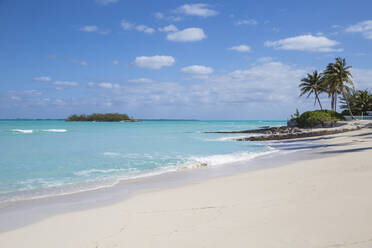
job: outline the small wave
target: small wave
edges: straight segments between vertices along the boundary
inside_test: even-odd
[[[113,157],[118,157],[122,155],[120,153],[112,152],[104,152],[103,154],[104,156]]]
[[[33,133],[33,130],[19,129],[12,129],[11,131],[15,132],[24,133]]]
[[[29,179],[23,180],[18,182],[18,184],[24,186],[20,189],[23,190],[28,190],[33,189],[38,187],[47,188],[62,186],[64,183],[61,181],[56,180],[49,178],[31,178],[33,179]]]
[[[41,131],[48,132],[53,132],[60,133],[67,132],[67,130],[65,129],[45,129],[47,130],[43,130]]]
[[[246,161],[255,158],[259,156],[266,155],[277,151],[279,150],[274,149],[270,149],[270,150],[262,152],[253,153],[249,152],[244,152],[219,155],[213,155],[201,157],[193,157],[189,159],[195,162],[200,165],[195,167],[199,168],[198,167],[210,166],[214,166],[226,164],[230,164],[236,162]]]
[[[254,136],[258,136],[258,134],[247,134],[245,135],[240,135],[224,137],[215,138],[203,139],[205,141],[235,141],[237,139],[241,138],[245,138]]]
[[[85,170],[79,171],[74,173],[74,175],[81,176],[88,176],[92,174],[104,174],[117,172],[126,171],[136,171],[136,169],[88,169],[90,170]]]

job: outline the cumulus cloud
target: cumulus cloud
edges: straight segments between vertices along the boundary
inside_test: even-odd
[[[128,82],[139,83],[150,83],[154,82],[154,80],[147,78],[139,78],[137,79],[132,79],[128,80]]]
[[[65,86],[77,86],[80,85],[76,82],[72,81],[56,81],[52,84],[56,85]]]
[[[111,4],[116,3],[119,1],[117,0],[96,0],[96,4],[97,3],[101,5],[107,5]]]
[[[185,4],[179,7],[175,10],[177,13],[181,13],[181,14],[193,16],[208,17],[214,16],[218,14],[218,12],[212,9],[210,5],[201,3],[197,3],[195,4]]]
[[[234,24],[238,26],[241,25],[256,25],[258,24],[256,20],[252,19],[246,19],[242,20],[239,20],[234,23]]]
[[[118,84],[113,83],[109,82],[102,82],[98,84],[99,87],[107,89],[119,89],[120,87],[120,85]]]
[[[257,61],[257,62],[261,63],[265,63],[270,62],[274,59],[271,57],[260,57]]]
[[[155,14],[154,12],[154,17],[158,19],[164,19],[165,17],[165,15],[161,12],[156,12]]]
[[[267,41],[264,43],[266,47],[271,47],[277,50],[295,50],[302,51],[323,52],[339,52],[344,50],[339,48],[333,48],[340,43],[333,40],[331,40],[326,37],[322,36],[304,35],[300,35],[302,36],[297,36],[284,39],[276,41]]]
[[[207,37],[204,32],[203,29],[199,28],[187,28],[179,31],[173,32],[167,34],[167,40],[178,42],[188,42],[199,41],[204,39]]]
[[[175,63],[175,59],[171,56],[163,56],[157,55],[155,56],[144,56],[136,57],[135,61],[133,62],[136,66],[144,68],[153,69],[160,69],[163,67],[171,66]]]
[[[352,25],[346,28],[347,33],[348,32],[357,33],[361,33],[365,39],[372,39],[372,20],[365,20],[367,21],[360,22],[354,25]]]
[[[205,66],[199,65],[194,65],[190,66],[184,67],[181,69],[181,72],[193,74],[209,74],[213,73],[213,68]]]
[[[154,16],[156,19],[163,20],[171,21],[176,22],[180,21],[182,18],[178,16],[167,16],[161,12],[158,12],[154,13]]]
[[[372,69],[360,69],[352,68],[353,81],[357,89],[363,90],[366,89],[372,90],[372,86],[371,82],[372,76]]]
[[[148,27],[144,25],[139,25],[135,27],[136,30],[142,32],[149,34],[151,34],[155,32],[155,29]]]
[[[78,30],[85,32],[97,32],[99,30],[98,26],[92,25],[86,25],[88,26],[84,26]]]
[[[36,81],[48,82],[52,81],[52,78],[48,76],[40,76],[38,77],[34,77],[33,80]]]
[[[251,51],[251,47],[247,45],[241,45],[237,46],[234,46],[228,49],[230,50],[234,50],[240,52],[249,52]]]
[[[161,32],[174,32],[178,31],[178,29],[175,25],[171,24],[162,28],[157,29]]]
[[[252,66],[231,71],[223,74],[211,75],[202,79],[193,77],[187,84],[176,82],[150,82],[143,84],[126,84],[116,91],[110,92],[114,95],[106,96],[114,106],[130,106],[132,110],[141,107],[146,110],[142,113],[155,111],[157,115],[166,114],[173,108],[180,117],[193,115],[198,112],[200,117],[209,118],[211,113],[216,112],[215,118],[223,114],[229,113],[230,116],[223,115],[223,118],[242,118],[242,113],[246,119],[253,114],[257,118],[284,118],[290,115],[292,111],[297,107],[302,99],[298,98],[298,85],[301,78],[306,75],[307,70],[301,69],[279,62],[270,62],[259,65]],[[300,111],[305,109],[306,104],[302,104]],[[311,101],[308,102],[309,109],[313,106]],[[195,76],[205,76],[203,74]],[[235,115],[231,114],[235,111]]]
[[[78,30],[83,32],[98,33],[104,35],[110,33],[110,30],[101,30],[98,26],[94,25],[88,25],[84,26],[78,29]]]
[[[155,29],[152,28],[145,25],[137,25],[133,23],[128,22],[124,20],[122,20],[121,23],[122,28],[125,30],[136,30],[140,32],[143,32],[147,34],[151,34],[155,32]]]

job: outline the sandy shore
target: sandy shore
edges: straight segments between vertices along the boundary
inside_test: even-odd
[[[56,215],[33,224],[7,232],[0,233],[0,248],[27,247],[159,247],[286,247],[372,247],[372,128],[355,131],[331,136],[320,139],[328,145],[314,149],[314,153],[325,157],[291,163],[285,166],[219,178],[170,189],[141,193],[119,203],[87,210]]]

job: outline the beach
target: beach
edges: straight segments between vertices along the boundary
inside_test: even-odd
[[[0,233],[0,247],[7,247],[372,247],[372,200],[370,196],[372,169],[371,159],[372,151],[372,129],[366,128],[361,130],[312,139],[324,145],[311,149],[314,158],[298,159],[283,166],[262,170],[258,170],[200,181],[166,189],[155,189],[138,192],[129,198],[115,203],[79,211],[67,212],[48,217],[22,227]]]

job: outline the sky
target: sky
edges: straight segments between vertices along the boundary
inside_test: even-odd
[[[298,86],[302,78],[316,70],[321,71],[338,56],[346,58],[346,62],[352,66],[353,79],[357,89],[372,89],[372,0],[347,1],[343,0],[312,1],[294,0],[271,0],[251,1],[241,0],[219,1],[197,1],[161,0],[157,1],[91,0],[0,0],[0,118],[65,118],[71,114],[121,112],[138,119],[200,119],[229,120],[287,120],[297,107],[300,112],[315,109],[313,98],[300,98]],[[321,95],[322,104],[330,109],[328,96]]]

